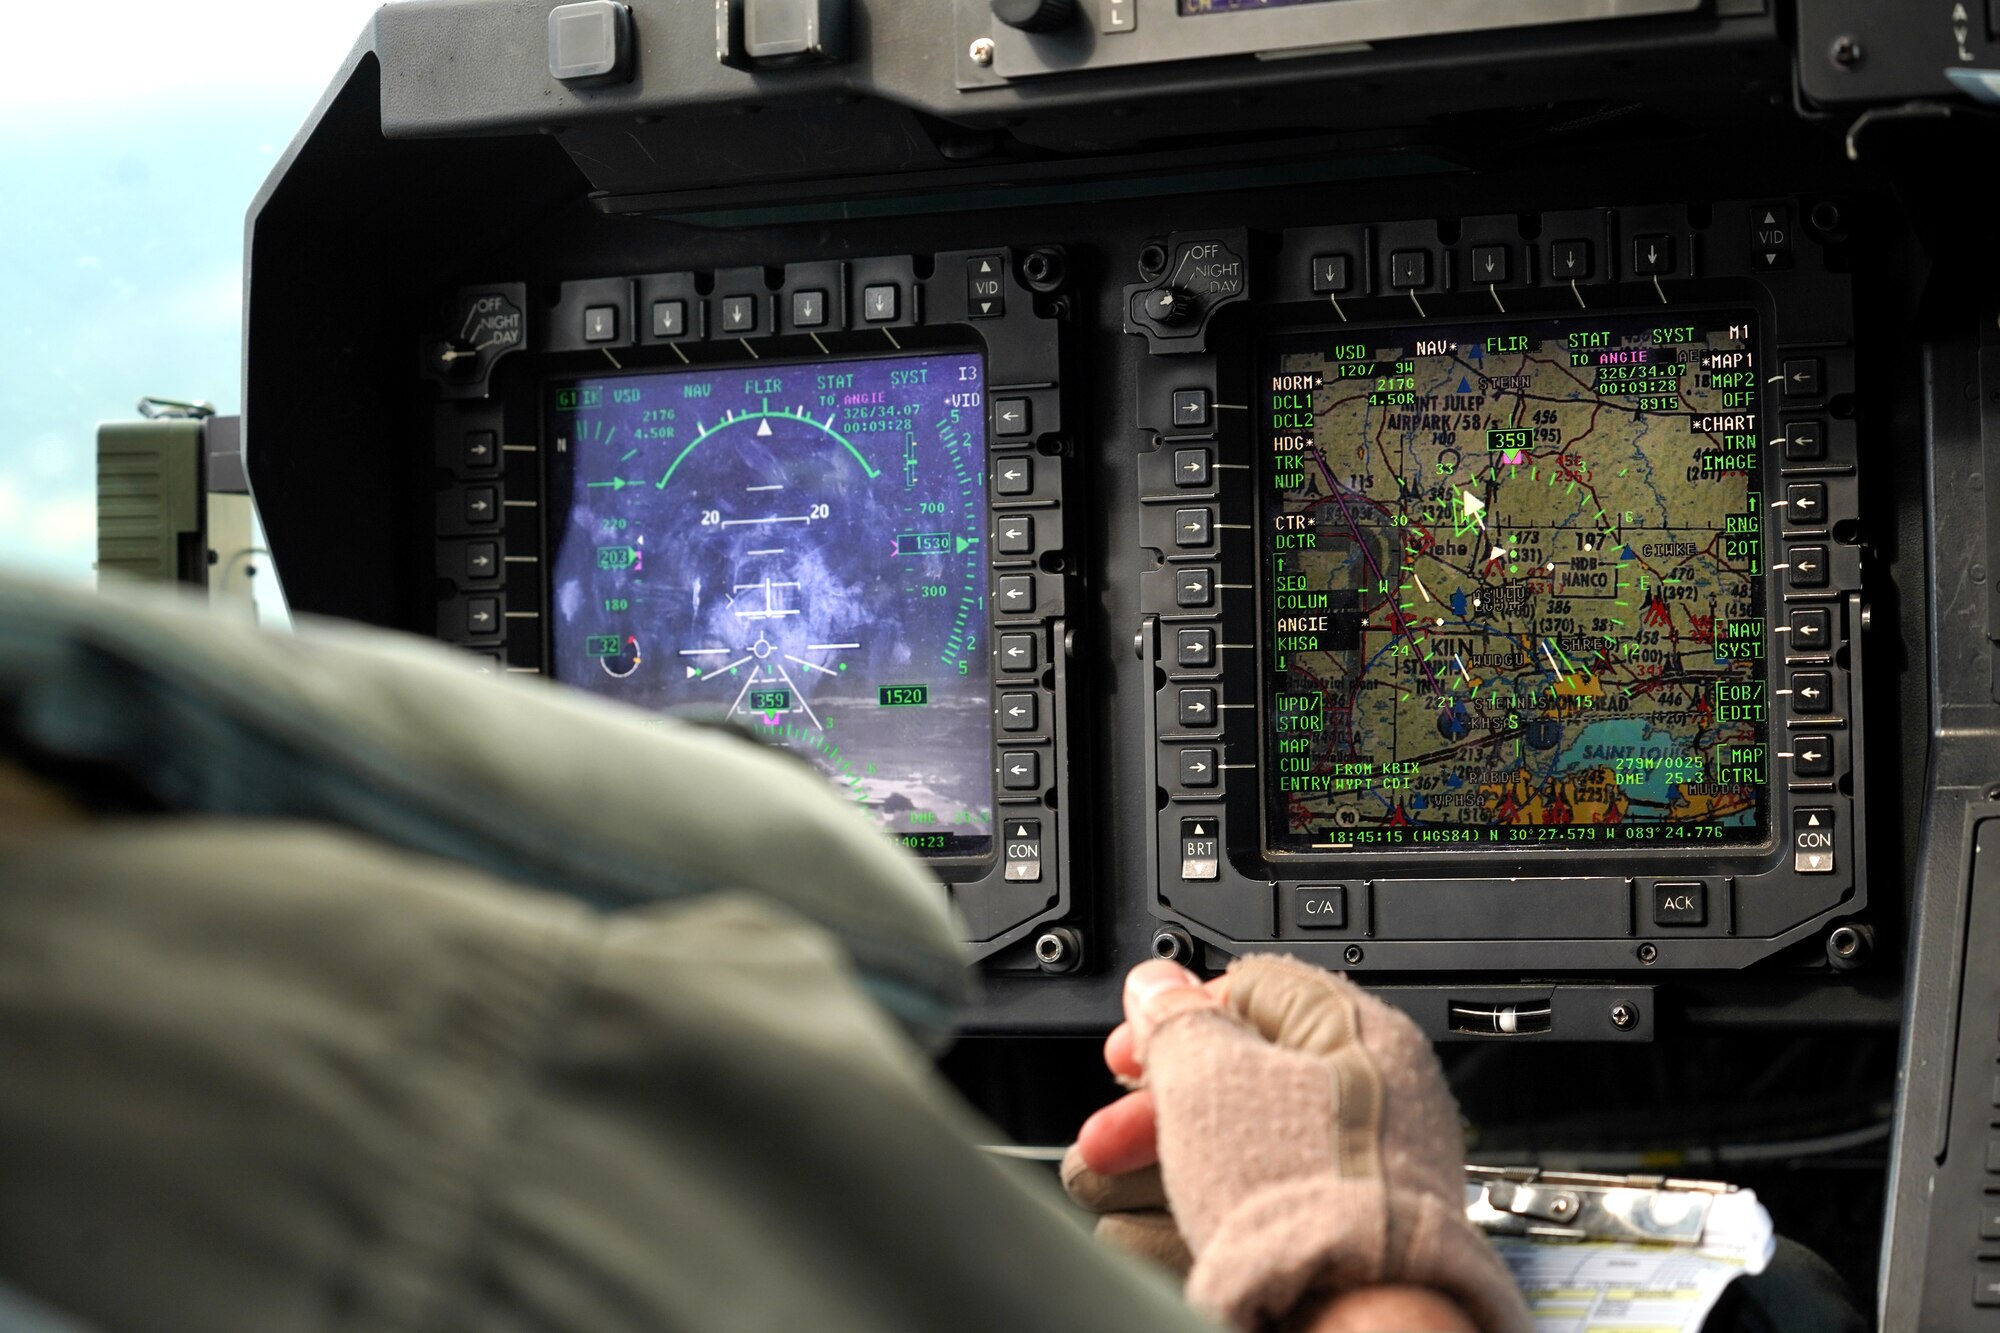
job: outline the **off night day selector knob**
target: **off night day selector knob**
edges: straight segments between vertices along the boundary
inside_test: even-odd
[[[1163,287],[1145,296],[1145,312],[1156,322],[1169,325],[1183,323],[1192,312],[1194,303],[1191,294],[1177,288]]]
[[[1009,26],[1028,32],[1053,32],[1068,26],[1074,17],[1074,0],[990,0],[990,9],[996,19]]]

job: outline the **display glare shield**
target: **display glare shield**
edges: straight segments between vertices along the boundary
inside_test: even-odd
[[[1762,840],[1768,813],[1769,740],[1760,378],[1750,315],[1671,313],[1331,331],[1268,343],[1259,368],[1262,700],[1267,848],[1276,853],[1320,854],[1351,848],[1709,846]]]
[[[789,364],[764,364],[556,381],[547,387],[546,428],[556,472],[551,489],[567,506],[552,522],[552,658],[558,679],[666,716],[727,722],[803,756],[910,848],[931,856],[983,855],[992,847],[992,733],[986,609],[983,359],[973,352]]]

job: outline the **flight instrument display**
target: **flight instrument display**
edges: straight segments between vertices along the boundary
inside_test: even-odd
[[[552,529],[552,652],[557,678],[665,715],[727,721],[806,757],[907,846],[929,856],[978,855],[990,849],[993,797],[990,674],[984,631],[987,592],[982,357],[971,352],[786,364],[771,363],[556,381],[547,387],[547,429],[556,471],[551,490],[568,508]]]
[[[1764,837],[1769,773],[1760,390],[1752,316],[1676,313],[1325,332],[1270,343],[1260,368],[1266,844],[1276,853],[1378,847],[1577,845],[1649,847],[1743,843]]]

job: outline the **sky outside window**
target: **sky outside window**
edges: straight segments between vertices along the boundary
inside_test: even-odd
[[[0,392],[8,423],[0,435],[0,568],[79,580],[90,579],[95,547],[95,432],[100,420],[133,418],[141,395],[208,399],[223,413],[239,412],[243,228],[249,203],[378,6],[373,0],[300,0],[290,5],[211,0],[197,6],[155,0],[96,0],[92,5],[31,5],[14,14],[9,46],[17,52],[76,52],[77,59],[14,60],[0,86]]]

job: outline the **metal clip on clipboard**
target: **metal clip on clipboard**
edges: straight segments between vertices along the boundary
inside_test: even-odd
[[[1579,1329],[1636,1333],[1639,1329],[1696,1333],[1730,1281],[1765,1268],[1773,1248],[1770,1218],[1751,1191],[1722,1183],[1643,1175],[1620,1175],[1472,1166],[1465,1175],[1467,1218],[1482,1228],[1528,1300],[1538,1333],[1573,1333]]]
[[[1641,1175],[1626,1176],[1520,1168],[1469,1166],[1467,1217],[1489,1233],[1557,1240],[1604,1240],[1689,1246],[1700,1246],[1715,1199],[1737,1192],[1737,1187],[1721,1183]]]

